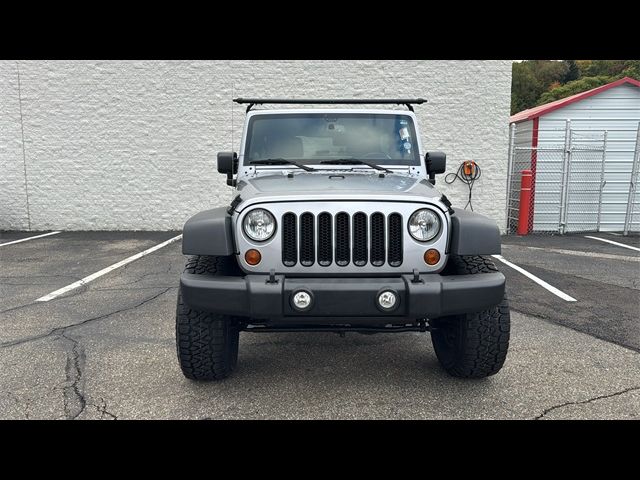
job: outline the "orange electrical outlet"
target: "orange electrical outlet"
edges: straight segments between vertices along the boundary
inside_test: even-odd
[[[468,177],[472,177],[475,175],[475,171],[476,163],[473,161],[465,161],[463,165],[463,171],[464,175]]]

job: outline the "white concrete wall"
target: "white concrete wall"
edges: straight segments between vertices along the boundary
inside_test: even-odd
[[[0,62],[0,229],[16,229],[25,230],[29,229],[27,199],[25,184],[25,178],[19,97],[17,66],[15,62]]]
[[[131,230],[180,229],[188,217],[200,210],[229,202],[231,190],[215,169],[216,152],[231,149],[231,92],[236,96],[289,97],[426,97],[430,103],[417,108],[425,148],[448,152],[448,171],[454,171],[462,160],[473,159],[481,165],[484,174],[474,188],[474,208],[504,225],[504,212],[511,74],[511,61],[47,61],[0,62],[0,229]],[[445,185],[441,175],[438,184],[454,203],[462,206],[466,201],[466,185]],[[235,145],[237,150],[244,108],[234,106]],[[26,163],[27,189],[24,174]]]

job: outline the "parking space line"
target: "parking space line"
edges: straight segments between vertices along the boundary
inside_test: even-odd
[[[522,268],[505,259],[502,255],[491,255],[498,260],[532,280],[550,292],[564,300],[570,302],[576,302],[577,300],[541,279]]]
[[[585,236],[585,238],[593,239],[619,246],[624,248],[631,249],[636,251],[640,251],[640,248],[628,245],[610,240],[602,238],[590,236]]]
[[[529,246],[522,246],[518,245],[518,248],[525,248],[527,249],[555,253],[578,256],[591,257],[589,258],[607,259],[627,261],[640,262],[640,257],[635,257],[623,255],[611,254],[598,253],[581,251],[549,248]],[[503,244],[503,247],[511,247],[515,245]]]
[[[53,235],[61,233],[60,231],[53,231],[55,232],[51,232],[43,234],[25,238],[12,241],[0,244],[0,247],[3,246],[20,243],[23,242],[30,240],[36,239]]]
[[[37,299],[36,302],[47,302],[63,294],[80,287],[116,269],[121,267],[158,250],[182,238],[182,234],[179,235],[148,249],[138,253],[88,276],[83,278],[80,280],[55,291]]]

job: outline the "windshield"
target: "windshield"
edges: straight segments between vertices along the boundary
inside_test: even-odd
[[[251,118],[248,127],[244,158],[244,164],[248,165],[253,161],[282,159],[287,160],[296,160],[306,164],[316,164],[328,160],[364,160],[381,165],[420,165],[418,146],[412,117],[401,114],[368,114],[334,113],[272,114],[256,115]]]

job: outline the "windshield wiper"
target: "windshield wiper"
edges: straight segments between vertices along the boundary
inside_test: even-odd
[[[249,164],[254,165],[293,165],[299,168],[309,172],[313,171],[317,171],[317,169],[308,166],[295,161],[281,158],[273,158],[269,159],[259,160],[250,161]]]
[[[356,159],[334,159],[330,160],[324,160],[318,163],[321,164],[334,165],[365,165],[377,170],[383,171],[387,173],[393,173],[393,171],[389,169],[383,167],[370,162],[365,161]]]

